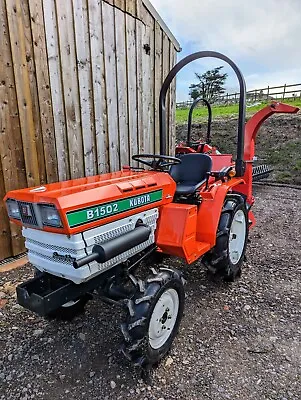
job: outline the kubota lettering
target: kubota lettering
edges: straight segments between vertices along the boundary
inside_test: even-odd
[[[130,207],[135,207],[149,203],[151,200],[151,199],[150,195],[144,195],[139,197],[131,199],[130,200]]]
[[[67,213],[67,217],[70,227],[74,227],[77,226],[94,221],[95,221],[134,209],[153,203],[157,202],[162,200],[162,189],[158,190],[141,195],[128,198],[124,198],[110,203],[99,205],[84,209],[70,212]]]

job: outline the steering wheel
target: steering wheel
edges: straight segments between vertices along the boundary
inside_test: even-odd
[[[146,154],[139,154],[137,155],[133,155],[132,158],[133,160],[148,166],[155,170],[163,171],[164,169],[173,165],[180,164],[181,160],[178,158],[164,155]],[[144,159],[151,159],[151,161],[147,161]]]

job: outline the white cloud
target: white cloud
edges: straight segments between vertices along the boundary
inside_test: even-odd
[[[200,50],[214,50],[222,52],[235,60],[241,67],[246,77],[248,87],[272,84],[295,83],[301,80],[301,0],[243,0],[158,0],[151,0],[172,31],[184,47],[188,42],[193,43],[193,51]]]
[[[244,55],[251,56],[268,65],[276,61],[283,65],[288,65],[297,61],[301,62],[300,42],[301,38],[301,0],[251,0],[229,0],[225,1],[219,0],[151,0],[160,13],[170,21],[170,25],[176,36],[182,37],[185,32],[185,38],[193,40],[203,49],[219,49],[231,54],[240,56]]]
[[[287,69],[283,71],[268,72],[257,74],[246,75],[245,78],[248,84],[246,89],[250,90],[267,87],[268,86],[272,87],[273,86],[277,86],[279,85],[301,83],[300,69],[295,68],[291,69]],[[301,91],[301,86],[299,86],[297,90]]]

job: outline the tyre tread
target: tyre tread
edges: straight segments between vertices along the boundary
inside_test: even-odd
[[[210,272],[214,271],[219,274],[223,276],[226,281],[233,281],[235,277],[240,275],[240,265],[238,270],[234,274],[229,271],[228,262],[228,238],[234,213],[237,208],[243,204],[245,204],[245,200],[241,195],[237,194],[227,194],[222,210],[216,236],[216,243],[214,247],[204,256],[202,260]]]
[[[151,270],[152,275],[147,278],[145,282],[145,289],[144,293],[140,293],[137,289],[136,298],[132,298],[134,310],[134,316],[131,316],[128,309],[128,314],[127,321],[121,325],[121,329],[124,339],[124,343],[121,350],[127,359],[131,360],[135,365],[142,366],[147,366],[157,362],[149,359],[147,356],[148,340],[148,323],[149,313],[152,307],[155,303],[156,295],[169,280],[176,280],[183,288],[182,274],[174,269],[162,267],[158,271],[153,268]]]

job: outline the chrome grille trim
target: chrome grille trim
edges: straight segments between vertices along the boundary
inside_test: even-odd
[[[69,265],[73,268],[71,258],[70,260],[66,258],[67,259],[60,259],[60,261],[56,261],[53,257],[43,254],[40,253],[36,251],[30,250],[30,255],[37,256],[49,261],[54,262],[58,264]]]
[[[30,238],[26,238],[26,242],[29,243],[31,243],[43,248],[48,249],[55,251],[62,252],[66,254],[70,253],[75,254],[77,254],[77,250],[72,248],[63,247],[41,242]]]

